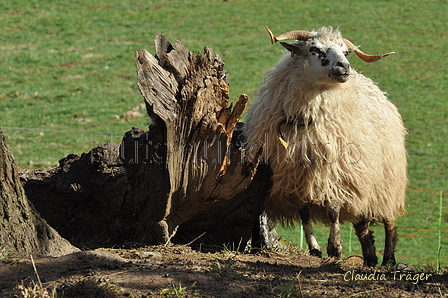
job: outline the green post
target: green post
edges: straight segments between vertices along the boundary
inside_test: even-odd
[[[443,193],[444,192],[440,191],[439,209],[439,213],[438,232],[438,242],[437,261],[437,271],[441,270],[440,269],[440,262],[441,244],[441,237],[442,219],[443,213],[442,209],[443,205]]]
[[[301,222],[300,227],[300,248],[303,249],[303,226]]]
[[[350,255],[352,252],[352,233],[353,233],[352,229],[353,229],[352,225],[349,225],[349,249],[348,247]]]

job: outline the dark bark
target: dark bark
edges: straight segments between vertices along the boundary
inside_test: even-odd
[[[128,195],[128,184],[126,174],[119,158],[119,144],[113,143],[108,143],[92,149],[90,152],[79,155],[72,154],[59,161],[59,167],[51,169],[21,170],[21,179],[27,195],[41,215],[64,237],[76,245],[82,247],[110,246],[116,244],[122,244],[128,241],[135,241],[134,232],[136,223],[130,221],[132,202]]]
[[[0,130],[0,247],[20,252],[56,256],[76,251],[76,250],[68,241],[64,239],[40,217],[33,207],[28,201],[19,179],[18,169],[12,156],[8,149],[2,132]]]

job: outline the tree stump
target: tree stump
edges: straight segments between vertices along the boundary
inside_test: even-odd
[[[120,145],[111,143],[100,146],[80,156],[72,154],[60,160],[59,167],[52,169],[22,171],[22,181],[27,194],[38,210],[62,235],[76,244],[91,247],[121,245],[131,242],[148,245],[172,242],[187,244],[206,250],[220,249],[224,246],[243,249],[254,232],[255,242],[262,242],[258,229],[260,216],[263,210],[265,196],[271,187],[269,166],[258,164],[260,152],[250,156],[247,164],[241,145],[244,139],[242,131],[244,124],[239,121],[247,104],[247,96],[242,95],[236,104],[229,106],[228,84],[220,57],[213,54],[211,48],[205,48],[203,55],[192,53],[179,41],[172,45],[162,36],[158,34],[155,39],[156,49],[155,58],[145,50],[136,51],[136,62],[139,88],[145,100],[148,114],[152,120],[148,130],[134,128],[126,133]]]
[[[263,199],[263,194],[259,193],[250,199],[239,195],[249,186],[256,172],[257,163],[244,163],[243,151],[236,145],[238,140],[231,142],[235,127],[244,111],[248,100],[247,95],[242,95],[234,107],[227,107],[229,99],[226,75],[223,69],[224,64],[218,55],[213,56],[212,50],[206,47],[203,55],[192,53],[178,40],[173,47],[161,34],[155,37],[156,53],[155,58],[145,50],[137,50],[136,61],[139,88],[145,100],[148,115],[153,119],[148,131],[135,131],[126,134],[122,147],[122,157],[134,197],[139,201],[136,205],[138,209],[140,228],[144,230],[143,234],[152,235],[155,242],[164,243],[174,237],[180,225],[192,221],[197,223],[200,217],[203,224],[208,221],[225,224],[223,220],[224,215],[233,212],[239,213],[239,217],[245,221],[244,225],[249,227],[261,211],[259,206]],[[256,203],[256,208],[244,208],[238,212],[237,207],[249,202]],[[241,241],[242,235],[236,232],[235,236]],[[241,218],[244,212],[253,214]]]
[[[2,131],[0,129],[0,247],[21,252],[45,255],[57,256],[77,251],[68,241],[64,239],[40,217],[33,207],[28,201],[19,179],[18,170],[14,160],[7,147]]]

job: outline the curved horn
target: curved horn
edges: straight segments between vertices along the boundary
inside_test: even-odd
[[[276,37],[274,35],[270,29],[265,25],[265,27],[269,34],[270,35],[272,44],[276,43],[278,41],[291,39],[298,40],[306,40],[316,35],[312,33],[307,31],[297,30],[284,33]]]
[[[366,54],[363,52],[349,40],[344,38],[343,39],[348,48],[352,50],[359,58],[368,63],[371,63],[379,60],[389,55],[395,54],[395,52],[385,53],[387,54],[374,55],[370,55]]]

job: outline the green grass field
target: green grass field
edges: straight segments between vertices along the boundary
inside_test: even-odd
[[[340,28],[343,34],[368,53],[374,54],[395,51],[396,55],[388,57],[376,63],[367,64],[351,55],[352,66],[377,82],[399,108],[409,132],[408,139],[410,189],[448,190],[448,108],[446,59],[448,2],[441,0],[375,1],[301,1],[286,0],[281,2],[245,0],[213,1],[186,0],[142,1],[50,1],[12,0],[0,2],[0,126],[19,165],[25,167],[43,167],[56,166],[59,159],[70,153],[79,154],[107,141],[120,141],[121,135],[133,126],[147,127],[148,117],[128,118],[122,116],[144,101],[137,88],[134,61],[135,50],[145,48],[153,53],[153,36],[160,32],[171,41],[180,40],[192,51],[202,51],[204,46],[212,47],[225,61],[230,83],[231,100],[235,100],[242,92],[252,97],[264,73],[276,63],[282,52],[282,46],[271,44],[263,25],[267,25],[276,33],[297,29],[309,30],[329,25]],[[410,213],[399,221],[399,227],[416,227],[420,229],[437,229],[437,218],[439,202],[437,193],[409,191],[407,204],[410,211],[425,214]],[[401,228],[400,232],[424,237],[400,235],[397,254],[422,259],[435,259],[438,245],[437,232],[425,230],[408,230]],[[442,224],[443,234],[441,255],[443,260],[448,260],[448,217],[444,217]],[[297,230],[281,232],[286,240],[298,243]],[[431,261],[404,258],[402,261],[421,265]],[[382,251],[380,240],[384,235],[377,231],[378,253]],[[326,232],[323,228],[320,243],[325,243]],[[448,214],[448,201],[445,197],[444,215]],[[359,250],[353,240],[353,251]]]

